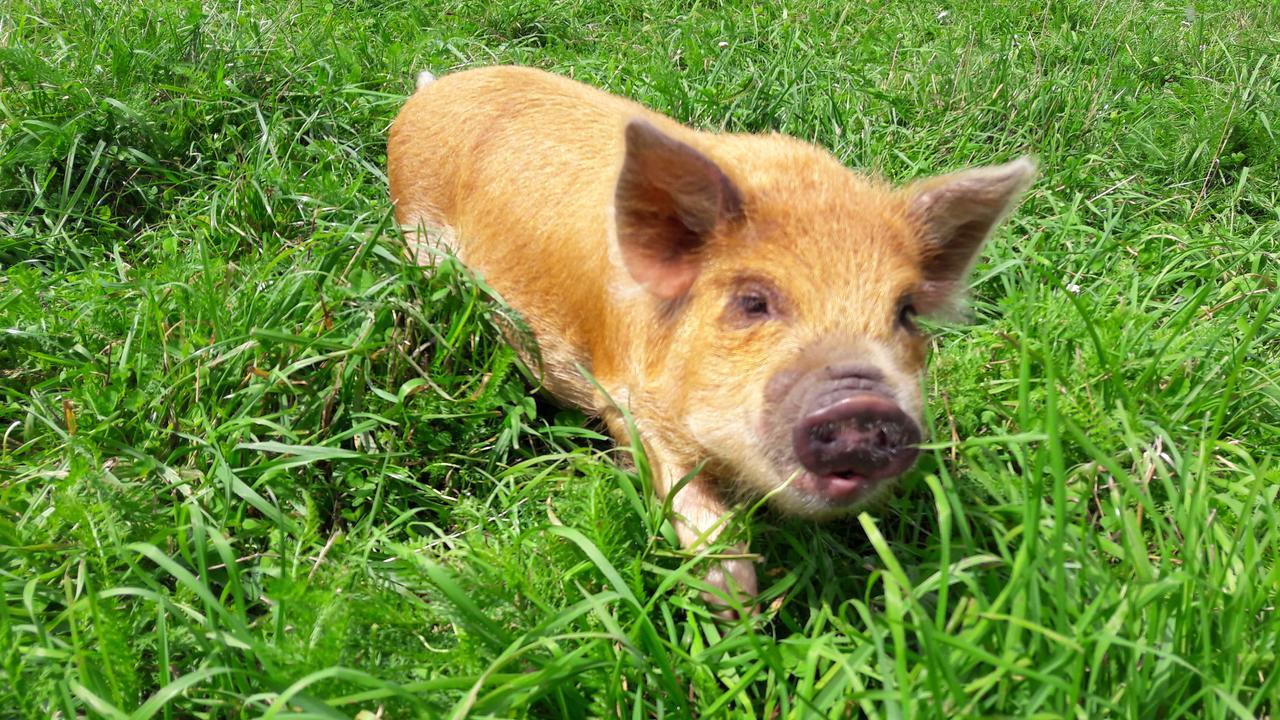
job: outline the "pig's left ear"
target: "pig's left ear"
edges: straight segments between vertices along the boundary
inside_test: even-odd
[[[615,190],[615,216],[618,246],[623,263],[634,280],[661,299],[674,300],[684,295],[698,276],[707,241],[717,227],[741,214],[740,194],[735,185],[712,160],[691,146],[667,135],[645,120],[629,121],[625,130],[625,156]]]
[[[910,207],[909,216],[922,230],[924,282],[914,301],[922,313],[945,310],[964,288],[968,273],[974,263],[983,244],[1001,220],[1016,204],[1022,192],[1036,175],[1036,162],[1028,156],[1006,164],[972,169],[917,182],[908,188]]]

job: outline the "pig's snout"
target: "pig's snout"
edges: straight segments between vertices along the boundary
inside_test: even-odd
[[[920,427],[894,401],[882,393],[846,385],[845,392],[823,393],[800,418],[793,430],[793,443],[796,457],[809,474],[810,490],[835,503],[855,502],[870,493],[880,481],[895,477],[910,468],[918,455],[917,445],[921,439]]]

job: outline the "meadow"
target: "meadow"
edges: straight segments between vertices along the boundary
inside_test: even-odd
[[[1280,711],[1280,288],[1280,5],[1264,0],[869,3],[641,0],[0,0],[0,718],[816,717],[1275,718]],[[632,447],[615,447],[589,418],[546,402],[497,331],[506,310],[454,260],[430,271],[409,263],[386,196],[385,135],[416,74],[498,63],[532,64],[626,95],[702,129],[786,132],[828,146],[845,164],[898,181],[1034,152],[1042,174],[975,270],[969,321],[934,325],[928,389],[931,442],[893,496],[845,519],[818,526],[751,507],[734,526],[761,555],[762,614],[735,622],[716,621],[689,585],[712,560],[680,552]]]

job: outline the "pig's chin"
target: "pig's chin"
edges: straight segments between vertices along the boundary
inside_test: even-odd
[[[882,492],[893,484],[893,478],[874,479],[854,474],[844,474],[822,475],[802,471],[791,484],[791,488],[805,496],[808,501],[828,512],[845,511],[857,506]]]
[[[799,468],[788,485],[792,502],[783,502],[796,512],[817,517],[842,514],[867,502],[892,486],[900,475],[909,470],[914,464],[916,453],[912,452],[898,456],[888,465],[867,474],[852,472],[816,473]]]
[[[805,471],[800,473],[792,484],[792,488],[811,497],[833,510],[846,509],[864,502],[888,486],[892,481],[876,481],[860,475],[852,474],[819,475]]]

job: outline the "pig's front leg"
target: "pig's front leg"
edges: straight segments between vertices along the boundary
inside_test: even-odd
[[[697,552],[717,539],[725,527],[729,511],[712,482],[701,474],[683,485],[678,485],[692,469],[687,463],[683,463],[654,443],[647,443],[657,495],[665,501],[671,493],[672,520],[680,543],[686,550]],[[758,590],[755,568],[744,543],[728,547],[728,553],[742,556],[719,559],[705,577],[716,592],[703,592],[703,598],[710,606],[718,608],[720,616],[732,618],[737,612],[726,605],[726,598],[734,598],[749,612],[753,611],[752,605]]]
[[[708,481],[696,478],[676,492],[671,502],[674,526],[682,546],[695,553],[716,539],[722,531],[727,510]],[[703,592],[703,598],[710,605],[721,609],[718,614],[731,618],[737,612],[726,605],[726,598],[733,597],[750,613],[758,589],[755,569],[745,544],[740,543],[727,548],[730,553],[744,556],[720,559],[707,574],[706,581],[719,592]]]
[[[672,521],[682,548],[695,553],[716,540],[724,529],[729,511],[712,482],[702,474],[681,486],[681,481],[697,465],[669,450],[660,433],[650,428],[646,431],[646,423],[637,417],[636,425],[644,445],[656,494],[664,503],[671,495]],[[742,556],[717,560],[705,578],[716,592],[703,592],[703,598],[722,618],[733,618],[737,613],[726,605],[726,598],[734,598],[749,612],[754,611],[753,600],[758,591],[755,568],[744,543],[729,547],[729,553]],[[632,443],[631,428],[614,404],[602,404],[600,413],[618,443],[626,447]]]

